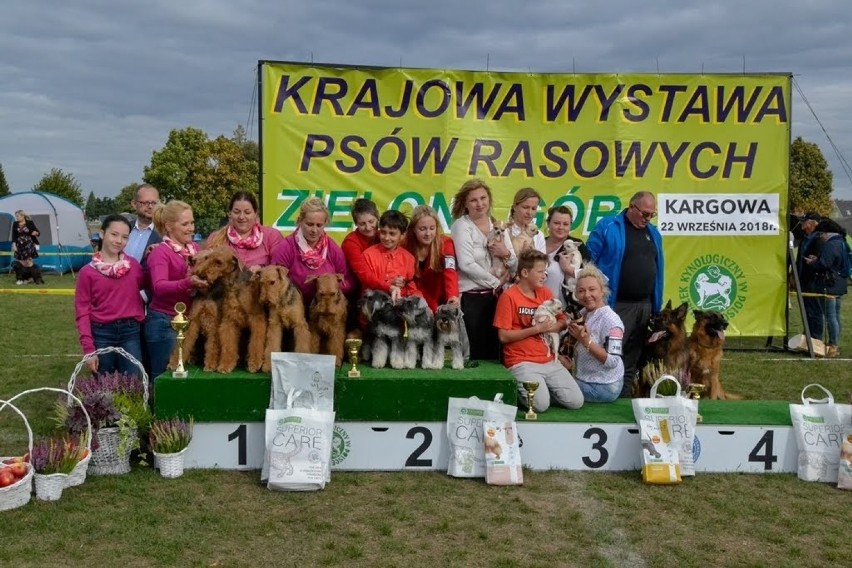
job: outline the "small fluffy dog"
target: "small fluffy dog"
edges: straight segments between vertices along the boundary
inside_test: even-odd
[[[415,368],[419,356],[425,364],[429,357],[433,357],[434,348],[432,344],[434,321],[433,315],[425,299],[417,294],[400,299],[399,310],[405,325],[403,333],[405,341],[405,353],[403,368]]]
[[[444,367],[445,348],[451,348],[452,360],[451,365],[454,370],[464,369],[464,359],[465,345],[468,341],[467,335],[464,329],[463,316],[460,307],[454,304],[445,304],[438,307],[434,317],[435,325],[432,353],[430,358],[424,353],[423,368],[440,369]]]
[[[505,224],[500,221],[495,221],[486,238],[488,246],[498,242],[503,242],[504,236],[506,229]],[[494,256],[491,256],[491,265],[490,272],[497,278],[502,279],[508,271],[508,266],[504,260]]]
[[[648,397],[653,384],[660,374],[670,374],[688,383],[689,355],[685,322],[689,306],[685,302],[673,309],[670,299],[664,308],[657,314],[652,317],[649,326],[649,333],[632,387],[633,397]]]
[[[544,322],[555,323],[557,320],[557,315],[562,311],[562,304],[559,300],[552,298],[544,302],[537,307],[533,315],[532,321],[532,325],[536,325]],[[559,352],[559,333],[555,332],[541,333],[540,336],[548,348],[548,356],[553,356],[555,361]]]
[[[521,229],[518,235],[514,235],[514,233],[510,231],[510,240],[514,251],[516,255],[520,255],[525,250],[534,248],[534,237],[538,234],[539,230],[534,223],[531,223]]]
[[[294,337],[294,352],[303,353],[311,353],[311,334],[306,320],[302,295],[300,291],[292,284],[287,275],[288,268],[280,266],[266,266],[259,271],[255,272],[251,279],[259,285],[259,301],[268,310],[268,325],[263,367],[263,372],[271,372],[271,353],[280,351],[282,347],[283,329],[292,329]]]
[[[25,266],[19,261],[15,260],[12,265],[12,268],[15,274],[17,284],[31,283],[38,284],[44,284],[42,272],[39,266],[35,264],[31,266]]]
[[[567,238],[553,257],[558,261],[560,257],[567,257],[575,270],[576,275],[582,267],[583,263],[582,255],[579,250],[577,242]],[[576,288],[576,277],[569,277],[565,276],[563,284],[563,290],[566,298],[573,298]]]
[[[343,274],[324,274],[316,276],[309,276],[306,281],[316,281],[316,294],[309,308],[311,339],[311,352],[329,354],[335,356],[337,368],[341,366],[343,357],[348,300],[340,290],[340,284],[343,279]]]
[[[403,336],[406,324],[400,312],[391,301],[386,302],[382,299],[376,305],[372,315],[371,323],[373,336],[371,365],[375,368],[384,368],[390,356],[391,366],[396,369],[403,368],[405,361],[405,345]]]
[[[361,357],[362,361],[370,361],[372,353],[372,348],[376,335],[376,321],[375,314],[380,310],[389,308],[393,310],[393,301],[389,294],[382,291],[369,289],[364,292],[359,304],[359,310],[362,320],[366,325],[362,340]]]
[[[705,387],[705,391],[711,400],[725,399],[736,400],[742,397],[725,392],[720,381],[720,370],[725,333],[728,323],[721,313],[693,310],[695,322],[688,344],[688,352],[690,375],[693,380],[701,382]]]

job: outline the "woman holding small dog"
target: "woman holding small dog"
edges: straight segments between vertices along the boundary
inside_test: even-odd
[[[545,239],[542,232],[538,230],[535,221],[536,214],[541,200],[540,196],[535,189],[527,187],[517,191],[513,199],[513,203],[510,209],[510,219],[508,230],[515,254],[519,255],[525,249],[532,248],[541,252],[545,252]]]
[[[206,248],[213,248],[221,246],[230,246],[241,265],[252,272],[256,272],[271,263],[273,250],[283,239],[281,233],[275,228],[262,226],[259,222],[257,217],[258,205],[256,197],[253,193],[245,191],[238,191],[231,198],[228,210],[228,225],[210,234],[206,242]]]
[[[459,305],[459,294],[458,275],[456,271],[455,247],[451,238],[442,234],[437,213],[433,208],[427,205],[420,205],[415,208],[402,245],[414,256],[416,261],[414,281],[434,314],[438,306],[447,303]]]
[[[611,402],[619,398],[622,391],[624,368],[622,358],[622,344],[624,333],[624,326],[620,318],[608,304],[609,291],[604,274],[592,264],[583,267],[577,277],[576,297],[583,306],[581,312],[585,323],[568,322],[568,333],[577,341],[574,370],[574,377],[587,402]]]
[[[79,271],[75,293],[75,313],[80,342],[85,355],[106,347],[119,347],[138,360],[142,360],[140,329],[145,318],[143,302],[140,293],[143,282],[143,271],[138,261],[124,252],[131,229],[131,223],[121,215],[110,215],[104,219],[99,234],[99,250],[95,252],[90,263]],[[138,374],[136,367],[125,357],[112,353],[90,358],[86,363],[91,373],[108,373],[116,371],[131,374]]]
[[[12,246],[14,253],[14,257],[22,266],[27,267],[33,266],[33,260],[39,256],[37,250],[39,231],[29,216],[23,210],[19,210],[14,213],[16,221],[12,226]],[[19,280],[16,284],[23,284]]]
[[[310,305],[316,293],[316,276],[324,274],[340,274],[340,291],[345,295],[349,294],[354,286],[353,278],[346,264],[345,258],[340,246],[326,235],[325,228],[330,218],[329,210],[321,199],[314,197],[307,200],[301,205],[296,230],[282,240],[273,253],[272,263],[286,267],[291,281],[301,292],[306,307]]]
[[[518,263],[507,231],[503,231],[503,238],[488,242],[488,236],[495,227],[495,221],[491,215],[492,201],[491,190],[483,180],[474,178],[464,183],[453,199],[451,211],[454,221],[451,227],[451,232],[456,254],[458,279],[465,325],[470,341],[470,358],[474,360],[498,360],[500,349],[496,331],[491,323],[496,309],[497,297]],[[492,257],[501,260],[507,269],[498,277],[491,273]]]
[[[584,263],[588,262],[590,258],[589,252],[582,240],[571,236],[570,231],[573,220],[572,212],[568,207],[561,205],[549,209],[547,216],[548,235],[545,240],[545,251],[549,261],[546,284],[556,298],[561,299],[566,305],[566,292],[564,286],[566,278],[576,278],[578,272],[567,255],[557,254],[564,251],[563,246],[568,239],[576,244]]]
[[[149,360],[149,375],[155,378],[166,370],[176,339],[176,333],[171,326],[171,319],[176,315],[175,304],[183,301],[189,314],[193,294],[197,291],[205,291],[208,287],[207,282],[191,274],[189,261],[199,250],[193,239],[195,231],[194,217],[191,206],[182,201],[173,200],[165,205],[161,205],[153,212],[153,223],[158,233],[163,236],[163,241],[155,246],[147,257],[146,264],[152,297],[143,329]]]

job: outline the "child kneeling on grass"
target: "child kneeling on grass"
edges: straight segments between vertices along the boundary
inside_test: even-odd
[[[533,249],[524,251],[519,257],[517,269],[518,281],[504,292],[498,300],[493,324],[497,329],[499,338],[503,346],[503,362],[517,380],[519,402],[528,407],[526,390],[522,386],[523,381],[535,381],[540,385],[534,396],[534,410],[541,413],[549,408],[552,396],[555,403],[566,408],[575,409],[582,407],[584,398],[576,382],[567,369],[548,352],[548,348],[540,334],[563,331],[568,325],[564,314],[560,313],[556,322],[543,322],[532,326],[534,312],[539,305],[553,297],[551,291],[545,285],[548,259],[545,253]]]

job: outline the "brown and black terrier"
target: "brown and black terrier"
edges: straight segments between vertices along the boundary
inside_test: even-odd
[[[293,329],[294,341],[294,352],[305,353],[311,353],[311,334],[306,320],[302,294],[291,282],[287,275],[288,268],[280,266],[267,266],[254,274],[251,278],[259,284],[259,301],[268,309],[268,324],[266,344],[264,355],[263,372],[271,372],[271,353],[280,351],[282,347],[283,329]]]
[[[19,261],[15,260],[12,265],[12,270],[14,271],[17,284],[29,283],[38,284],[44,284],[42,272],[39,266],[35,264],[29,266],[25,266]]]
[[[689,352],[685,322],[688,312],[688,305],[686,301],[676,308],[672,308],[671,299],[662,310],[651,318],[649,333],[644,349],[638,374],[633,382],[633,397],[648,397],[653,384],[661,374],[670,374],[679,379],[682,384],[689,384]]]
[[[725,333],[728,323],[722,314],[715,312],[693,310],[695,321],[688,345],[690,373],[692,380],[701,382],[704,386],[709,399],[716,400],[722,399],[735,400],[741,399],[740,396],[725,392],[720,381],[720,371]]]
[[[343,279],[343,274],[323,274],[316,276],[309,276],[305,282],[316,281],[316,294],[309,308],[309,314],[311,337],[311,352],[329,354],[335,356],[337,368],[341,366],[343,357],[348,301],[340,289],[340,284]]]
[[[197,344],[200,336],[204,335],[204,354],[203,369],[208,372],[215,371],[219,361],[219,307],[224,294],[224,280],[219,280],[205,292],[200,292],[194,297],[190,311],[187,315],[189,323],[182,346],[185,361],[192,361],[195,354]],[[193,273],[206,280],[206,276],[201,276],[212,270],[219,260],[220,255],[212,253],[217,249],[209,249],[200,252],[189,258]],[[170,359],[168,369],[176,369],[178,361],[178,352],[176,348]]]

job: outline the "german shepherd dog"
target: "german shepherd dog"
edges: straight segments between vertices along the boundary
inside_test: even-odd
[[[680,380],[683,385],[684,379],[688,384],[689,356],[689,350],[685,322],[688,311],[688,304],[684,302],[676,308],[672,308],[671,299],[662,310],[651,318],[649,333],[645,346],[638,374],[633,383],[633,397],[648,397],[653,384],[660,374],[671,374]]]
[[[689,349],[689,362],[691,378],[704,384],[706,396],[710,399],[715,400],[722,399],[737,400],[742,398],[725,392],[720,381],[720,370],[725,333],[728,323],[722,314],[715,312],[693,310],[695,321],[688,343]]]

